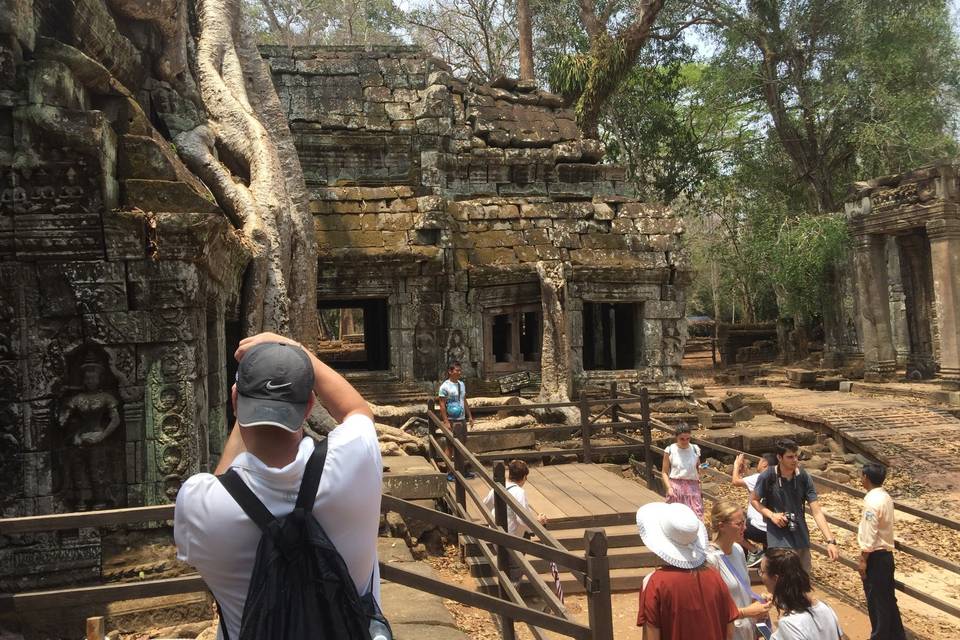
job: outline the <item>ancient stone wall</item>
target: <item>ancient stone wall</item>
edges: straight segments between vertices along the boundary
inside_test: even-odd
[[[237,316],[240,277],[250,255],[204,185],[185,168],[162,133],[163,96],[176,96],[174,88],[151,77],[159,40],[150,25],[132,20],[118,23],[104,2],[56,3],[1,0],[0,9],[0,319],[0,518],[170,502],[186,477],[207,467],[220,453],[226,432],[227,387],[224,337],[229,318]],[[0,544],[0,592],[53,584],[99,573],[99,546],[95,530],[5,539]]]
[[[453,78],[443,64],[415,48],[262,47],[288,118],[311,194],[320,256],[318,300],[375,297],[386,299],[389,318],[390,367],[371,376],[432,386],[451,359],[462,361],[469,377],[480,383],[523,372],[534,383],[562,370],[560,385],[566,389],[613,380],[675,385],[679,379],[688,266],[680,242],[681,224],[666,207],[633,201],[621,167],[603,163],[600,142],[584,138],[561,98],[524,83],[502,79],[492,86],[469,84]],[[559,311],[546,308],[544,267],[560,278]]]

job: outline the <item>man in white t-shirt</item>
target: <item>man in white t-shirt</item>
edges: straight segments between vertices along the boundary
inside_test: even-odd
[[[542,524],[547,523],[547,517],[543,514],[536,512],[528,503],[524,487],[529,473],[529,467],[524,461],[517,459],[510,462],[507,466],[507,481],[504,488],[523,508],[531,513],[535,513],[538,521]],[[526,537],[530,530],[526,523],[520,518],[514,510],[508,507],[507,512],[507,532],[512,535]],[[491,489],[484,499],[484,504],[490,511],[491,516],[495,517],[494,489]],[[521,567],[511,560],[509,575],[514,582],[518,581],[521,576]]]
[[[751,548],[747,556],[747,564],[752,567],[760,564],[762,553],[766,548],[766,524],[761,514],[748,501],[747,514],[747,525],[744,537]],[[757,480],[760,474],[770,466],[776,466],[776,454],[768,453],[760,457],[754,474],[743,475],[749,468],[749,463],[746,459],[745,454],[738,454],[732,472],[732,484],[746,488],[749,496],[755,489]]]
[[[304,436],[303,424],[316,399],[340,424],[328,434],[328,452],[312,512],[344,560],[360,596],[373,590],[376,601],[380,601],[377,542],[380,514],[382,463],[371,411],[365,400],[348,382],[296,342],[268,332],[242,340],[235,355],[240,363],[232,395],[238,426],[233,427],[215,474],[222,474],[232,467],[274,516],[284,516],[293,511],[304,470],[314,448],[314,439]],[[186,480],[177,497],[174,530],[178,558],[196,568],[219,603],[229,639],[239,638],[241,620],[261,532],[213,474],[199,473]]]

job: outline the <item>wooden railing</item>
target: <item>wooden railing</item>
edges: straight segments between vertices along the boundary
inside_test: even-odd
[[[480,459],[467,448],[468,435],[465,422],[455,422],[451,430],[430,407],[426,413],[430,422],[450,445],[454,457],[449,457],[434,434],[428,435],[432,457],[442,460],[454,478],[454,488],[450,506],[464,522],[470,520],[467,498],[475,505],[488,527],[473,525],[513,539],[513,545],[495,543],[495,551],[491,551],[483,541],[491,541],[491,534],[472,535],[480,541],[479,550],[494,569],[499,585],[501,598],[519,607],[527,606],[508,575],[511,563],[520,568],[537,594],[558,617],[573,626],[562,604],[523,553],[544,559],[566,569],[584,584],[587,595],[589,624],[586,637],[601,640],[613,640],[608,547],[605,530],[588,528],[585,532],[585,558],[569,553],[542,524],[505,489],[505,466],[503,460],[495,461],[492,474],[485,469]],[[464,477],[469,466],[481,477],[486,489],[494,492],[494,515],[489,514],[482,498]],[[509,640],[515,637],[514,621],[526,622],[535,638],[544,638],[540,630],[548,627],[533,624],[505,613],[500,613],[500,626],[502,637]],[[513,511],[540,542],[532,543],[506,533],[508,509]],[[523,404],[520,409],[584,406],[580,403]],[[588,411],[580,414],[589,434],[589,406],[602,403],[609,404],[609,400],[587,401]],[[570,626],[565,634],[576,638],[582,630]],[[493,409],[518,409],[517,405],[504,405]],[[584,448],[585,456],[589,451],[589,446]]]

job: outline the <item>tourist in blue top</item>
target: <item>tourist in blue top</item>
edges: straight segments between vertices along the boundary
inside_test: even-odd
[[[820,504],[811,477],[799,467],[799,446],[791,439],[781,439],[776,443],[778,464],[761,472],[751,496],[751,504],[763,517],[766,524],[768,548],[791,548],[798,554],[805,569],[811,571],[810,538],[805,516],[805,505],[808,505],[816,523],[826,540],[829,559],[836,561],[838,557],[838,549]]]
[[[468,420],[471,429],[474,425],[474,420],[467,401],[464,382],[460,379],[462,372],[461,364],[457,361],[453,361],[449,364],[447,372],[448,378],[441,384],[438,394],[441,418],[448,429],[453,429],[453,424]],[[452,446],[448,443],[446,449],[447,454],[452,460]],[[454,481],[452,469],[448,469],[448,481]],[[472,479],[476,475],[471,471],[467,471],[466,477]]]

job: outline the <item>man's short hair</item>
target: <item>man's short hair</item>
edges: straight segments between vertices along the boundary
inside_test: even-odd
[[[450,361],[447,368],[447,372],[451,371],[455,368],[461,368],[462,370],[462,366],[460,362],[456,360],[452,360],[454,361]]]
[[[784,455],[788,452],[798,452],[799,448],[797,444],[794,440],[787,438],[777,440],[776,445],[776,452],[778,456]]]
[[[507,467],[508,475],[508,479],[515,482],[521,481],[529,475],[529,469],[527,463],[522,460],[516,459],[511,461],[510,461]]]
[[[764,453],[759,457],[766,461],[769,466],[776,466],[778,463],[778,459],[776,454],[772,453]]]
[[[241,427],[276,426],[295,433],[300,429],[306,417],[307,408],[310,402],[315,380],[313,366],[307,354],[300,346],[281,343],[260,343],[251,348],[239,362],[236,379],[237,397],[237,422]]]
[[[878,463],[868,463],[863,466],[862,473],[868,478],[872,485],[879,487],[883,485],[887,474],[887,470],[886,467]]]

